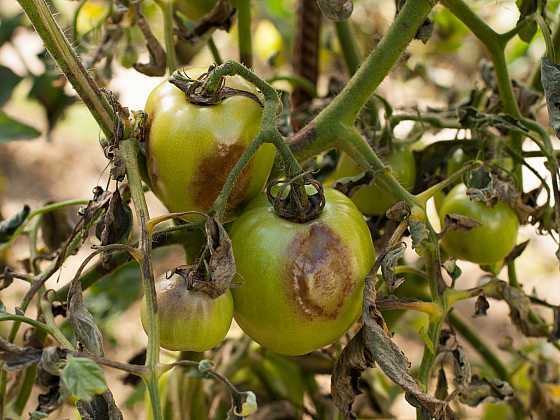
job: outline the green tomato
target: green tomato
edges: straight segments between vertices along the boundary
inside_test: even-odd
[[[447,232],[442,239],[442,245],[448,254],[456,258],[465,260],[480,264],[492,264],[498,262],[508,255],[516,244],[519,223],[515,213],[505,202],[499,202],[493,207],[488,207],[483,203],[470,200],[466,193],[466,188],[465,184],[459,184],[450,191],[443,201],[439,213],[440,219],[443,226],[446,215],[451,214],[458,214],[477,220],[481,225],[467,231],[463,230],[456,230]]]
[[[148,99],[145,109],[148,114],[147,170],[150,184],[155,194],[171,212],[192,211],[208,211],[221,190],[228,174],[244,151],[254,138],[259,130],[262,113],[261,105],[246,96],[231,96],[215,106],[201,106],[188,102],[183,92],[166,80],[154,89]],[[242,172],[229,199],[230,211],[233,211],[263,190],[274,161],[275,149],[272,144],[264,144],[257,152]],[[258,94],[255,88],[237,76],[226,77],[226,86]],[[187,76],[198,78],[207,68],[191,68],[186,70]]]
[[[393,195],[374,182],[370,185],[361,187],[355,191],[351,198],[361,212],[367,215],[382,215],[398,200]],[[403,146],[395,145],[391,154],[387,157],[386,162],[391,168],[396,178],[407,190],[411,190],[414,186],[416,174],[416,166],[413,152],[408,148]],[[346,154],[342,154],[337,168],[334,175],[335,179],[359,175],[363,170]]]
[[[218,0],[175,0],[175,5],[177,9],[181,12],[188,18],[192,20],[197,20],[201,18],[210,12]]]
[[[211,349],[222,341],[229,330],[233,316],[233,300],[229,291],[214,299],[204,293],[187,289],[186,281],[180,276],[175,274],[169,278],[162,277],[156,284],[160,333],[160,346],[169,350],[202,352]],[[147,317],[145,302],[143,301],[141,311],[142,325],[146,331]]]
[[[339,192],[331,189],[325,189],[326,204],[320,216],[315,220],[302,224],[294,223],[276,216],[270,204],[261,198],[256,199],[257,205],[252,205],[232,226],[231,237],[239,278],[240,287],[232,289],[235,307],[235,318],[240,327],[257,342],[274,352],[289,355],[301,355],[336,341],[352,324],[360,314],[364,280],[374,262],[375,254],[369,229],[362,216],[351,200]]]

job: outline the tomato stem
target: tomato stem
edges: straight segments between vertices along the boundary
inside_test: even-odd
[[[140,239],[138,247],[142,254],[141,263],[141,273],[146,305],[148,342],[146,360],[146,367],[149,371],[145,378],[146,385],[150,396],[154,420],[162,420],[158,386],[157,368],[159,361],[159,320],[156,294],[151,255],[152,245],[152,236],[147,227],[148,221],[150,217],[142,186],[140,171],[137,158],[138,151],[138,143],[135,138],[119,141],[119,153],[125,164],[126,171],[136,215],[141,227]]]
[[[248,67],[252,67],[253,63],[252,44],[251,19],[251,0],[237,0],[236,3],[238,23],[238,36],[239,54],[240,62]]]
[[[162,12],[166,54],[166,63],[169,75],[171,75],[175,70],[177,66],[174,38],[173,17],[173,9],[174,5],[172,0],[157,0],[156,3],[160,8]]]

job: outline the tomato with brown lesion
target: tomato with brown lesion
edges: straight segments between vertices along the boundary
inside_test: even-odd
[[[318,218],[305,223],[297,223],[278,217],[269,203],[262,196],[254,200],[232,226],[231,237],[237,268],[239,286],[232,289],[235,309],[235,319],[242,329],[257,342],[274,352],[290,355],[301,355],[334,342],[347,331],[360,314],[364,281],[374,262],[375,254],[369,229],[362,216],[352,201],[338,191],[325,189],[326,204]]]
[[[153,191],[171,212],[194,211],[208,211],[221,190],[231,169],[259,131],[262,114],[262,105],[250,97],[241,95],[231,96],[214,105],[202,105],[189,102],[184,92],[167,80],[156,87],[149,96],[145,109],[148,115],[147,144],[147,165],[149,181]],[[275,151],[273,144],[263,144],[241,173],[229,201],[229,216],[233,215],[238,208],[259,193],[265,185],[274,161]],[[259,95],[257,90],[238,76],[225,78],[225,86]],[[184,70],[189,77],[196,78],[205,72],[207,68],[191,68]]]

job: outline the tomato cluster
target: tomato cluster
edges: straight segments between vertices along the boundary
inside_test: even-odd
[[[215,299],[201,292],[190,290],[185,280],[176,274],[157,283],[161,346],[173,350],[205,351],[223,340],[234,318],[243,331],[260,344],[275,352],[288,355],[301,355],[334,342],[342,336],[358,318],[361,310],[364,281],[375,260],[374,244],[363,214],[381,216],[398,200],[375,183],[362,187],[350,198],[331,188],[324,190],[325,205],[318,217],[303,223],[280,217],[263,192],[276,153],[271,145],[263,145],[240,176],[229,202],[228,221],[234,221],[228,226],[237,270],[236,287]],[[147,144],[147,173],[153,191],[171,212],[208,211],[224,184],[227,175],[258,131],[262,113],[260,103],[245,95],[231,96],[214,105],[203,105],[189,101],[184,92],[166,80],[152,92],[146,105],[149,121]],[[470,231],[457,230],[446,232],[442,239],[442,246],[449,256],[482,264],[493,264],[503,259],[515,245],[518,223],[515,213],[503,202],[492,207],[470,200],[462,183],[437,199],[442,224],[447,215],[459,214],[475,220],[480,224]],[[415,160],[410,148],[395,144],[385,159],[392,172],[405,188],[412,191],[416,178]],[[358,175],[362,170],[344,153],[333,177],[337,179]],[[253,87],[237,77],[228,77],[225,86],[259,95]],[[457,170],[464,162],[464,156],[458,154],[450,160],[450,172]],[[199,77],[205,69],[193,68],[185,73],[193,79]]]

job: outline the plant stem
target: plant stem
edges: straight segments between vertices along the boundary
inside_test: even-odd
[[[530,87],[540,92],[544,91],[543,90],[541,79],[541,69],[540,60],[538,60],[535,66],[534,70],[530,79]],[[560,49],[560,20],[557,20],[552,30],[552,43],[557,50]]]
[[[402,186],[390,172],[381,159],[377,155],[358,131],[352,127],[346,127],[340,131],[339,137],[344,138],[345,142],[344,147],[344,151],[358,164],[366,169],[376,171],[376,180],[385,190],[390,192],[396,197],[404,201],[411,207],[416,206],[424,207],[417,199]]]
[[[498,378],[508,381],[509,376],[506,368],[499,358],[490,348],[487,343],[482,340],[460,317],[451,312],[448,316],[448,322],[454,329],[458,331],[461,336],[470,343],[474,350],[478,352],[485,361],[494,371]]]
[[[162,420],[158,388],[157,368],[159,361],[159,321],[157,301],[151,256],[152,245],[151,240],[151,235],[148,231],[146,225],[149,219],[149,214],[143,191],[137,157],[138,151],[138,142],[134,139],[126,139],[119,142],[119,152],[125,164],[129,184],[137,218],[140,224],[141,232],[139,247],[142,253],[141,268],[142,279],[146,305],[148,342],[146,360],[146,366],[149,371],[145,380],[150,396],[154,420]]]
[[[324,124],[328,125],[327,121],[338,121],[348,124],[353,123],[362,107],[366,104],[379,85],[400,57],[404,50],[414,37],[418,28],[422,24],[434,5],[431,0],[418,0],[414,1],[407,1],[396,17],[393,23],[377,47],[366,59],[342,91],[320,114],[317,118],[318,125]]]
[[[78,58],[71,45],[54,19],[45,0],[18,0],[18,1],[42,39],[47,49],[55,60],[82,100],[86,105],[106,136],[111,138],[114,128],[114,120],[112,107]]]
[[[339,136],[347,130],[340,130],[340,125],[351,126],[356,118],[361,108],[365,106],[374,92],[398,60],[404,50],[414,37],[418,28],[422,25],[435,2],[428,0],[407,1],[382,40],[370,54],[337,97],[311,122],[290,139],[290,147],[300,161],[304,161],[315,155],[345,143],[347,139]]]
[[[349,74],[351,75],[355,74],[362,62],[362,54],[354,35],[349,20],[345,20],[334,23],[338,40],[340,44],[344,58]],[[371,121],[374,127],[378,125],[378,112],[375,100],[372,98],[367,102],[366,107],[371,117]]]
[[[334,22],[338,40],[339,41],[346,65],[350,74],[356,73],[362,61],[362,55],[354,36],[348,20],[342,20],[344,21]]]
[[[213,58],[216,65],[221,65],[223,62],[222,58],[218,49],[212,37],[210,37],[207,42],[208,48],[209,48]]]
[[[163,17],[163,23],[166,53],[166,63],[168,71],[170,75],[174,72],[177,66],[174,37],[173,18],[173,11],[174,3],[170,0],[158,0],[156,2],[162,11]]]
[[[238,26],[238,41],[240,62],[248,67],[252,67],[253,56],[252,51],[251,15],[251,0],[237,0],[236,4],[237,8]]]

